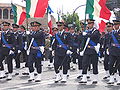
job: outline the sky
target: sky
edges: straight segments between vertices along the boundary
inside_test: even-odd
[[[67,12],[72,13],[73,13],[73,12],[77,7],[81,5],[85,5],[86,1],[87,0],[49,0],[49,4],[52,9],[54,13],[53,12],[53,16],[57,19],[57,11],[60,10],[62,11],[60,12],[64,12],[62,13],[67,14]],[[80,18],[80,20],[84,19],[85,13],[85,6],[80,7],[78,10],[77,8],[76,14],[77,12]],[[21,5],[25,6],[25,2],[24,4],[20,2],[23,0],[12,0],[13,2]],[[9,3],[12,1],[10,0],[0,0],[0,3]]]

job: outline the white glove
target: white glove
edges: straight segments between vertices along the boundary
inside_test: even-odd
[[[9,55],[15,54],[14,53],[11,49],[9,52]]]
[[[52,56],[56,55],[55,54],[55,51],[52,51]]]
[[[85,32],[83,32],[82,35],[84,36],[88,33]]]
[[[44,52],[44,46],[40,46],[40,50],[43,55]]]
[[[83,56],[84,55],[84,51],[81,51],[80,54],[80,56]]]
[[[70,55],[74,52],[72,52],[69,50],[67,50],[66,54]]]
[[[49,48],[49,51],[52,51],[52,48]]]
[[[109,54],[109,50],[107,48],[106,52],[108,56]]]
[[[26,31],[26,34],[29,35],[30,33],[30,31]]]
[[[79,53],[79,49],[77,47],[77,53]]]
[[[24,50],[27,50],[27,42],[25,42]]]
[[[19,51],[18,49],[18,54],[21,53],[20,49]]]
[[[30,50],[28,50],[26,52],[28,56],[30,54]]]
[[[98,54],[100,48],[100,44],[98,43],[96,47],[95,45],[95,49]]]

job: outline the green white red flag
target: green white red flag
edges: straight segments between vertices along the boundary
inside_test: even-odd
[[[47,11],[48,17],[48,26],[50,31],[48,32],[52,35],[53,35],[52,30],[52,24],[53,26],[52,22],[52,18],[50,17],[52,17],[51,13],[53,13],[53,12],[50,6],[48,5]]]
[[[108,0],[87,0],[86,7],[86,14],[89,14],[91,19],[96,18],[94,17],[100,18],[104,18],[102,19],[109,20],[111,15],[111,14],[110,10],[106,7],[106,1]]]
[[[11,6],[12,4],[12,9],[14,16],[14,23],[18,24],[16,25],[21,25],[24,21],[26,18],[26,14],[25,7],[18,5],[16,5],[12,3]]]
[[[48,0],[26,0],[26,8],[27,18],[34,18],[35,16],[35,18],[39,17],[43,17],[45,13],[48,6]]]

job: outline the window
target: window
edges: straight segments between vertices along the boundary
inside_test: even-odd
[[[10,11],[10,19],[13,19],[14,17],[12,9]]]
[[[4,9],[3,12],[3,19],[8,19],[8,9]]]
[[[2,19],[2,9],[0,9],[0,19]]]

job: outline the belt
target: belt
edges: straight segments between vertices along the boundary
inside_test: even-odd
[[[94,49],[96,48],[93,46],[88,45],[87,48]]]
[[[31,46],[32,49],[39,49],[41,48],[37,47]]]
[[[120,47],[120,44],[116,44],[112,43],[112,46],[116,47]]]
[[[67,45],[65,45],[57,45],[57,47],[63,47]]]
[[[1,45],[4,47],[10,46],[10,47],[14,46],[11,44],[7,44],[5,45]]]

